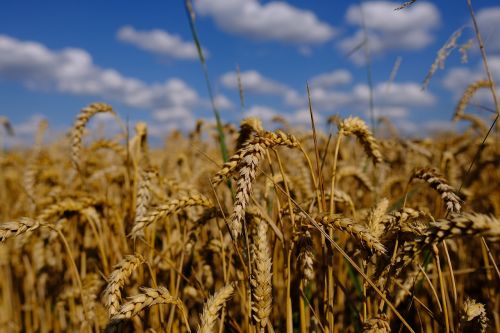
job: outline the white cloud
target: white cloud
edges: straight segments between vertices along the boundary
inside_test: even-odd
[[[234,108],[234,105],[225,95],[219,94],[215,96],[214,101],[215,104],[218,110],[229,110]]]
[[[480,31],[485,43],[486,50],[490,52],[494,52],[496,53],[500,52],[500,7],[491,7],[489,8],[484,8],[478,11],[476,16],[479,26]]]
[[[270,107],[258,105],[249,108],[245,114],[245,117],[257,117],[261,119],[264,123],[268,123],[271,122],[272,118],[281,113],[276,110]]]
[[[165,133],[175,129],[180,130],[186,130],[191,129],[194,125],[196,120],[191,110],[187,108],[180,106],[174,106],[172,107],[164,108],[155,110],[152,115],[154,120],[158,121],[160,123],[155,123],[150,126],[148,133],[155,137],[160,137],[166,134]]]
[[[119,29],[117,33],[117,38],[121,41],[131,44],[143,50],[156,54],[172,58],[193,60],[198,58],[197,50],[193,42],[183,41],[179,35],[172,34],[166,31],[157,29],[144,31],[138,30],[131,26],[127,25]],[[207,51],[205,50],[203,55],[207,56]]]
[[[15,135],[13,136],[6,135],[2,128],[0,131],[0,141],[3,140],[6,147],[19,146],[32,146],[34,143],[34,137],[37,132],[40,121],[41,121],[47,118],[41,114],[33,114],[28,118],[21,122],[16,123],[12,124],[14,131]],[[55,134],[51,130],[48,134]]]
[[[249,71],[240,72],[240,77],[244,92],[250,92],[259,94],[274,95],[282,95],[287,93],[290,89],[290,88],[283,84],[273,80],[265,77],[255,70],[247,70]],[[233,71],[234,72],[228,72],[221,76],[220,80],[223,85],[227,88],[234,89],[239,89],[238,82],[237,73]]]
[[[378,55],[391,50],[419,50],[429,45],[434,39],[433,31],[440,25],[440,14],[438,8],[433,4],[426,2],[418,2],[410,7],[400,11],[394,11],[394,8],[398,7],[401,3],[384,1],[371,1],[363,3],[362,12],[359,5],[351,5],[346,12],[346,20],[349,24],[357,26],[358,30],[351,36],[344,39],[339,42],[339,48],[345,52],[348,52],[354,49],[362,43],[364,39],[364,34],[362,27],[364,18],[368,34],[368,43],[371,54]],[[352,60],[361,64],[364,60],[364,56],[363,52],[357,52],[352,55]]]
[[[310,79],[310,83],[311,87],[317,86],[318,87],[322,87],[326,88],[339,85],[343,85],[348,84],[352,82],[352,76],[350,72],[342,69],[343,70],[335,70],[331,72],[325,73],[320,74],[315,76]]]
[[[431,93],[427,91],[421,91],[419,83],[409,82],[392,82],[389,87],[385,81],[374,86],[373,91],[375,105],[385,109],[389,107],[395,112],[394,107],[404,107],[427,106],[433,105],[437,98]],[[348,90],[342,90],[328,89],[320,87],[311,87],[311,97],[313,109],[321,111],[335,111],[341,108],[349,108],[354,110],[363,111],[367,109],[368,105],[370,92],[367,84],[357,84]]]
[[[394,106],[393,107],[389,106],[390,107],[375,107],[374,112],[378,117],[382,116],[394,119],[394,118],[401,119],[407,118],[409,116],[409,112],[408,108],[404,107]],[[369,112],[368,110],[364,113],[367,117],[369,116]]]
[[[422,91],[420,84],[413,82],[408,82],[400,83],[394,82],[390,84],[386,82],[376,84],[373,90],[374,98],[376,105],[407,106],[428,106],[432,105],[437,101],[434,95],[427,91]],[[359,84],[354,87],[353,93],[356,100],[365,101],[369,101],[369,87],[364,84]]]
[[[213,17],[218,27],[224,31],[232,34],[241,35],[258,40],[272,40],[295,44],[316,44],[323,43],[331,39],[336,32],[334,28],[325,22],[321,22],[313,12],[297,8],[282,1],[271,1],[263,4],[256,0],[195,0],[195,7],[201,15]]]
[[[469,84],[479,80],[486,79],[487,75],[485,74],[482,62],[481,62],[472,67],[474,68],[460,67],[452,68],[446,72],[445,76],[442,81],[443,86],[452,94],[454,99],[458,101]],[[497,97],[500,97],[500,56],[489,56],[488,61],[489,69],[492,75],[493,79],[497,84]],[[476,92],[473,98],[473,101],[482,105],[489,105],[492,101],[490,89],[481,89]]]
[[[182,80],[173,78],[163,83],[149,84],[137,79],[124,76],[116,70],[102,68],[95,65],[90,55],[84,50],[72,48],[68,48],[58,51],[51,50],[39,43],[22,41],[0,34],[0,75],[4,78],[19,82],[33,89],[55,90],[80,95],[86,95],[109,99],[121,102],[132,107],[154,109],[170,107],[180,107],[191,108],[200,104],[200,99],[197,93]]]

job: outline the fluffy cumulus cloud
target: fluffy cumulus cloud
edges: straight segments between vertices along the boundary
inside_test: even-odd
[[[33,145],[34,141],[34,134],[37,132],[40,122],[46,119],[45,115],[39,114],[32,114],[31,116],[19,122],[11,124],[14,130],[14,135],[12,136],[8,135],[4,130],[4,128],[0,127],[0,141],[3,140],[3,144],[8,147],[17,146],[29,146]],[[50,131],[46,137],[51,134],[54,134],[54,131]]]
[[[245,117],[256,117],[260,119],[265,123],[270,123],[274,117],[280,114],[278,111],[270,107],[266,106],[258,105],[257,105],[250,107],[245,113]]]
[[[201,101],[197,93],[182,80],[173,78],[161,83],[150,84],[134,78],[127,77],[115,70],[102,68],[94,64],[92,58],[85,50],[69,48],[58,51],[51,50],[39,43],[22,41],[0,34],[0,76],[6,79],[20,82],[31,89],[54,90],[79,95],[95,96],[120,102],[128,106],[152,110],[156,109],[175,108],[189,112],[195,107],[200,105]]]
[[[365,39],[365,34],[362,28],[364,19],[367,30],[367,43],[372,54],[378,55],[391,50],[419,50],[429,45],[434,39],[434,31],[440,24],[440,14],[438,9],[434,4],[427,2],[418,2],[410,7],[400,11],[393,10],[401,4],[397,2],[377,1],[372,1],[368,2],[364,2],[361,7],[358,5],[351,5],[346,12],[346,22],[359,28],[353,35],[343,39],[339,43],[340,49],[345,52],[349,52],[362,45]],[[364,55],[360,52],[357,52],[351,57],[356,63],[362,63]]]
[[[482,62],[478,62],[474,67],[458,67],[452,68],[446,72],[445,76],[442,81],[443,86],[451,93],[456,102],[458,101],[469,84],[479,80],[487,79]],[[492,107],[492,98],[490,89],[481,89],[476,92],[472,100],[472,103],[476,103],[488,107]],[[494,81],[496,82],[500,82],[500,56],[490,56],[488,59],[488,65]],[[497,97],[500,97],[500,87],[497,83]]]
[[[260,105],[256,105],[249,108],[245,114],[245,117],[256,117],[260,118],[263,122],[266,128],[270,127],[274,117],[280,117],[284,119],[291,125],[295,127],[300,129],[305,128],[310,128],[310,121],[311,121],[309,109],[304,108],[289,112],[282,112],[274,108],[267,106]],[[324,116],[316,113],[315,116],[315,122],[320,126],[325,123]]]
[[[252,38],[258,40],[271,40],[300,45],[324,43],[332,38],[336,32],[334,28],[328,24],[319,20],[315,14],[311,11],[297,8],[282,1],[273,1],[262,3],[257,0],[195,0],[195,9],[202,15],[212,17],[219,28],[228,33]]]
[[[310,95],[314,110],[321,112],[330,112],[345,109],[363,113],[367,108],[369,101],[369,87],[365,84],[352,84],[352,77],[349,71],[343,70],[338,70],[317,75],[310,79]],[[436,103],[436,98],[430,91],[421,91],[420,84],[413,82],[394,82],[390,83],[382,82],[375,85],[373,89],[375,104],[380,107],[381,114],[391,117],[402,117],[408,115],[408,109],[412,107],[430,106]],[[308,99],[305,93],[301,94],[292,88],[280,82],[269,78],[254,70],[239,73],[244,91],[258,94],[279,96],[284,104],[295,109],[305,109],[308,105]],[[224,87],[234,90],[238,90],[237,72],[228,72],[221,77],[221,82]],[[266,118],[272,118],[271,109],[260,106],[252,110]]]
[[[268,78],[264,77],[262,74],[255,70],[248,70],[240,73],[240,78],[244,91],[260,94],[275,95],[281,95],[286,93],[290,88],[283,84]],[[220,80],[223,86],[227,88],[234,89],[239,89],[238,81],[238,77],[236,72],[232,71],[226,73],[221,76]]]
[[[142,31],[138,30],[131,26],[124,26],[117,31],[117,38],[121,41],[133,45],[143,50],[159,55],[177,59],[184,59],[193,60],[198,58],[197,50],[193,42],[183,41],[180,36],[158,29]],[[205,49],[205,55],[208,53]]]
[[[477,12],[476,16],[482,36],[485,40],[485,43],[487,51],[496,53],[500,53],[500,7],[492,7],[490,8],[485,8]]]
[[[342,69],[326,73],[323,73],[313,77],[310,80],[310,85],[313,87],[329,87],[348,84],[352,82],[352,76],[350,72],[346,70]]]

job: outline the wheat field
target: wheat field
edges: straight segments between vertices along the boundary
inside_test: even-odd
[[[173,132],[161,147],[148,147],[147,124],[141,123],[111,139],[98,138],[87,126],[96,113],[111,113],[123,124],[110,105],[95,102],[75,114],[75,121],[66,138],[44,145],[45,122],[41,122],[32,148],[4,151],[1,156],[0,191],[0,271],[1,332],[190,332],[432,332],[492,332],[498,329],[499,300],[499,270],[495,262],[500,236],[500,150],[497,133],[491,135],[481,144],[487,125],[476,119],[466,130],[414,141],[397,135],[386,120],[379,125],[377,138],[359,117],[331,118],[332,134],[294,129],[281,119],[275,119],[274,130],[266,130],[258,118],[244,119],[238,128],[228,124],[223,127],[229,159],[222,163],[215,125],[200,121],[190,133]]]
[[[388,118],[372,119],[371,127],[358,117],[331,116],[326,124],[315,124],[312,104],[310,128],[296,128],[280,116],[266,124],[254,117],[245,118],[237,125],[223,122],[214,106],[216,124],[200,120],[190,132],[172,131],[161,145],[151,143],[146,123],[129,124],[110,104],[98,102],[74,111],[74,123],[63,138],[47,141],[48,121],[40,121],[33,144],[23,148],[9,147],[0,151],[0,332],[251,332],[255,333],[358,332],[500,332],[500,271],[497,264],[500,245],[500,140],[498,117],[487,120],[465,110],[478,90],[491,91],[497,115],[500,109],[481,36],[469,1],[468,2],[487,78],[471,83],[458,100],[452,121],[466,123],[465,129],[411,138],[400,133]],[[100,113],[109,114],[122,130],[110,139],[88,124]],[[424,82],[424,89],[456,43],[462,31],[457,30],[440,51]],[[190,2],[186,0],[187,15],[211,96],[211,85]],[[1,135],[13,135],[15,130],[7,117],[0,116]],[[404,10],[416,1],[405,2],[398,10]],[[242,106],[244,88],[238,81]]]

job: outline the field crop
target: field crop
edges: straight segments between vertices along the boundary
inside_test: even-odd
[[[460,131],[436,133],[423,139],[401,136],[387,118],[380,118],[370,127],[360,117],[330,117],[327,131],[320,130],[313,121],[314,110],[311,106],[311,129],[299,129],[279,117],[264,125],[259,118],[247,117],[237,126],[223,121],[216,112],[217,125],[200,120],[191,132],[172,131],[162,145],[151,145],[146,123],[139,122],[130,130],[110,104],[94,103],[75,112],[75,120],[66,137],[44,144],[47,122],[41,121],[32,147],[0,151],[0,332],[383,332],[500,332],[500,271],[498,267],[500,232],[500,136],[494,125],[465,111],[473,95],[480,89],[495,92],[492,78],[471,83],[458,103],[453,121],[467,121],[467,127]],[[122,130],[114,138],[103,138],[88,126],[97,113],[111,114]],[[9,133],[13,132],[7,117],[0,117],[0,123]],[[192,31],[205,66],[193,21]]]

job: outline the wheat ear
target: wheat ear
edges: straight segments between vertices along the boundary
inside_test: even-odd
[[[37,220],[32,219],[27,217],[23,217],[15,221],[7,222],[0,224],[0,241],[3,242],[8,239],[14,237],[18,236],[25,233],[33,231],[39,228],[43,224]]]
[[[363,324],[363,333],[390,333],[391,331],[388,319],[385,315],[369,319]]]
[[[491,88],[491,81],[482,79],[484,80],[479,80],[470,84],[466,89],[462,95],[455,109],[455,114],[454,112],[453,120],[458,120],[464,113],[464,111],[467,106],[474,95],[479,89],[484,88]]]
[[[128,279],[132,274],[135,269],[144,262],[144,258],[138,254],[133,255],[127,255],[120,263],[115,266],[114,271],[110,275],[107,286],[104,292],[105,305],[108,310],[109,316],[111,317],[116,314],[119,310],[120,303],[121,299],[121,289],[125,284]]]
[[[200,319],[200,324],[197,331],[199,333],[212,333],[216,321],[218,317],[218,313],[222,307],[226,302],[232,295],[234,291],[234,288],[232,284],[228,284],[222,288],[217,291],[214,295],[209,297],[204,305],[202,313]]]
[[[80,169],[80,153],[82,141],[83,134],[85,127],[88,122],[95,114],[108,112],[115,114],[111,106],[107,104],[103,103],[94,103],[82,109],[78,115],[74,124],[71,132],[72,138],[72,153],[71,155],[73,164],[75,168]]]
[[[141,235],[142,230],[159,219],[166,217],[179,211],[182,209],[193,206],[213,207],[211,200],[204,196],[200,194],[193,194],[191,195],[183,196],[177,199],[171,200],[154,208],[149,211],[143,216],[137,219],[136,223],[134,225],[130,234],[133,237],[137,237]]]
[[[9,136],[14,136],[14,131],[12,125],[10,121],[7,117],[3,116],[0,116],[0,125],[2,125]]]
[[[444,176],[439,173],[436,169],[427,167],[425,168],[417,168],[414,172],[410,179],[410,183],[414,179],[419,179],[423,180],[429,184],[431,188],[437,191],[441,196],[445,204],[447,211],[451,213],[459,213],[461,210],[462,200],[455,194],[454,190],[448,183]]]
[[[300,236],[298,243],[298,247],[299,253],[297,257],[298,264],[300,269],[301,275],[305,285],[314,280],[314,262],[313,245],[311,235],[309,231],[305,230]]]
[[[271,253],[267,234],[268,228],[267,222],[259,218],[254,216],[254,219],[257,223],[257,231],[253,240],[253,262],[254,266],[253,275],[251,282],[253,289],[253,300],[252,309],[254,312],[254,318],[261,328],[261,332],[265,328],[268,322],[272,307],[272,264]]]
[[[240,150],[242,158],[238,165],[239,175],[237,181],[237,188],[233,211],[229,219],[229,226],[234,238],[238,239],[242,230],[242,219],[244,218],[246,206],[249,200],[252,189],[252,184],[256,176],[257,167],[264,154],[266,149],[281,145],[291,148],[298,147],[299,143],[293,135],[288,135],[280,131],[274,132],[265,132],[248,141],[246,145]]]
[[[340,132],[341,132],[345,135],[352,135],[356,136],[364,148],[366,153],[368,154],[374,163],[378,163],[382,162],[382,156],[378,144],[370,131],[364,121],[357,117],[350,117],[345,119],[340,123],[338,127]]]
[[[238,151],[251,137],[253,133],[262,133],[264,130],[262,126],[262,123],[260,119],[255,117],[250,117],[242,120],[240,124],[240,129],[238,133],[238,137],[236,143],[235,150]]]
[[[141,287],[140,289],[143,293],[130,297],[128,302],[121,306],[119,310],[111,319],[106,328],[106,332],[117,332],[121,322],[132,318],[146,309],[156,305],[165,304],[175,304],[186,322],[186,314],[184,306],[180,299],[171,295],[169,291],[164,287],[155,288]],[[189,332],[189,326],[187,326],[188,330]]]
[[[459,327],[459,332],[467,332],[471,331],[483,333],[486,333],[488,328],[488,321],[484,304],[476,302],[475,300],[467,297],[463,305],[461,312]]]
[[[482,236],[493,242],[500,240],[500,220],[494,217],[482,214],[472,213],[465,213],[461,214],[452,214],[450,218],[444,219],[440,219],[435,222],[431,222],[429,226],[423,231],[421,236],[416,237],[413,241],[405,243],[402,255],[398,256],[396,262],[398,269],[396,275],[413,260],[415,256],[423,251],[427,246],[438,243],[446,239],[469,236]]]
[[[358,241],[365,247],[379,254],[385,254],[386,250],[378,238],[373,235],[364,225],[360,224],[349,218],[341,217],[337,215],[323,215],[316,218],[317,222],[349,234]]]

